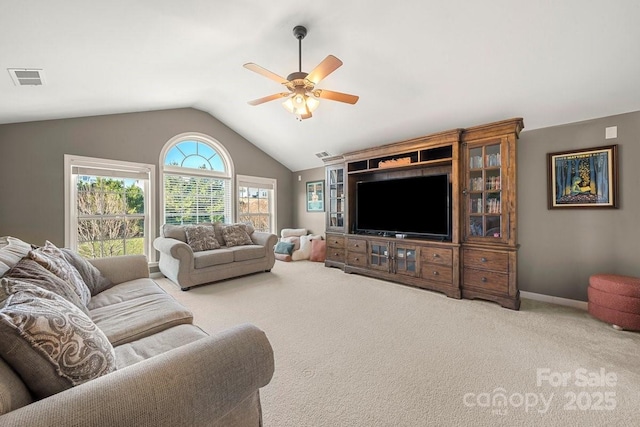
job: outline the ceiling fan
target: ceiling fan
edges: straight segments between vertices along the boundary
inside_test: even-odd
[[[245,68],[271,79],[285,86],[290,91],[278,93],[247,102],[254,106],[270,101],[282,98],[288,98],[282,103],[286,109],[297,116],[298,121],[312,117],[312,112],[319,106],[319,99],[326,99],[351,104],[355,104],[360,97],[354,95],[322,89],[314,88],[318,83],[342,65],[342,61],[333,55],[329,55],[309,73],[302,72],[302,41],[308,32],[304,26],[297,25],[293,30],[293,35],[299,42],[299,70],[288,75],[286,79],[254,63],[243,64]]]

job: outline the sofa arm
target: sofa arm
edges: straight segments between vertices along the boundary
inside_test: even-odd
[[[125,255],[120,256],[92,259],[88,261],[97,268],[103,276],[110,280],[113,284],[117,284],[136,279],[149,277],[148,258],[144,255]]]
[[[58,426],[67,425],[90,426],[149,426],[260,425],[261,417],[258,389],[268,384],[274,372],[274,362],[272,349],[264,332],[249,324],[243,324],[216,335],[204,338],[75,387],[0,416],[0,425],[33,426]]]
[[[187,244],[179,240],[171,238],[159,237],[154,240],[153,244],[154,248],[160,252],[182,261],[190,262],[193,258],[193,251],[191,247]]]
[[[276,245],[278,240],[277,235],[271,233],[254,231],[250,236],[252,241],[256,244],[267,247],[267,249],[272,250],[275,245]]]

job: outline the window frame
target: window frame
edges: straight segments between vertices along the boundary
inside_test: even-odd
[[[142,173],[148,176],[145,186],[145,214],[145,253],[149,263],[154,263],[156,259],[156,252],[152,245],[156,235],[156,169],[155,165],[142,163],[64,154],[64,192],[65,206],[64,210],[65,224],[65,246],[73,250],[78,249],[77,229],[78,225],[77,202],[78,193],[73,171],[74,167],[98,169],[117,172]]]
[[[240,199],[238,193],[240,187],[248,187],[245,185],[241,185],[241,183],[250,183],[249,187],[251,188],[251,184],[255,184],[255,186],[260,188],[261,185],[270,186],[272,193],[270,199],[270,209],[269,213],[270,221],[270,232],[275,233],[276,228],[277,200],[277,179],[273,178],[260,177],[243,175],[236,175],[236,210],[239,216],[239,207]]]
[[[235,222],[236,214],[236,189],[234,177],[234,166],[231,157],[226,149],[220,142],[206,134],[194,132],[187,132],[176,135],[167,141],[160,152],[159,161],[160,173],[159,204],[162,214],[162,224],[166,224],[165,191],[165,174],[172,174],[203,177],[228,180],[230,189],[229,208],[230,220]],[[178,144],[186,141],[195,141],[208,145],[219,154],[224,166],[225,171],[203,170],[178,166],[165,165],[166,156],[173,147]]]

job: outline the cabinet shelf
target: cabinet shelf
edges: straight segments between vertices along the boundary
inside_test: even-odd
[[[437,147],[410,151],[383,156],[368,158],[370,159],[353,161],[347,163],[347,174],[363,173],[384,170],[397,170],[407,168],[424,167],[429,166],[450,165],[453,159],[452,154],[453,150],[451,145]]]

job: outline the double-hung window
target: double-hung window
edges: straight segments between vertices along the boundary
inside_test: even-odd
[[[65,246],[74,249],[87,258],[100,258],[120,255],[141,254],[147,255],[149,261],[154,261],[155,252],[151,247],[155,229],[154,199],[155,165],[92,158],[70,155],[65,155]]]
[[[275,230],[275,198],[276,180],[267,178],[256,177],[237,175],[238,201],[238,221],[243,222],[251,222],[257,231],[272,232]]]

